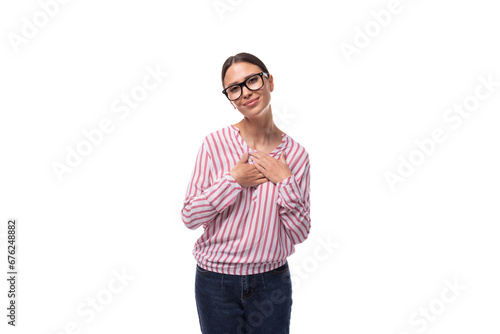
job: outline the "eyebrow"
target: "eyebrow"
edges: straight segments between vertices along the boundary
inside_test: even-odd
[[[258,73],[255,73],[251,74],[246,77],[245,78],[243,81],[243,82],[245,81],[250,77],[257,74]],[[233,82],[229,84],[228,85],[226,88],[231,86],[235,84],[237,84],[237,82]]]

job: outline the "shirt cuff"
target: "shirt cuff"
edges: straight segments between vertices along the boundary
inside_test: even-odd
[[[222,175],[222,177],[212,184],[209,190],[206,191],[206,197],[207,199],[215,209],[219,213],[223,212],[226,208],[234,203],[238,195],[243,187],[236,182],[236,181],[228,171]]]
[[[288,178],[277,183],[276,186],[278,190],[277,204],[284,208],[279,212],[283,213],[288,212],[294,210],[296,206],[301,202],[300,193],[300,189],[294,176],[293,175]]]
[[[223,177],[227,179],[232,186],[242,188],[242,186],[234,179],[230,173],[230,170],[223,175]]]
[[[278,188],[279,189],[288,185],[293,182],[297,182],[296,181],[293,174],[291,176],[277,183],[276,184],[276,185]]]

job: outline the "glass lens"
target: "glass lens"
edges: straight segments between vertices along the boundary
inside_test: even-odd
[[[263,81],[261,76],[259,75],[255,75],[247,79],[246,83],[248,87],[252,90],[256,90],[261,88],[263,85]]]
[[[241,87],[237,85],[229,87],[226,91],[229,98],[229,99],[234,100],[238,98],[241,94]]]

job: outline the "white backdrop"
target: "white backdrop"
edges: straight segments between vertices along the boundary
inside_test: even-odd
[[[293,284],[291,333],[394,334],[437,333],[490,333],[499,332],[499,185],[500,57],[498,12],[491,0],[447,1],[412,0],[346,1],[247,1],[237,0],[169,1],[21,0],[0,3],[2,37],[0,140],[1,149],[0,236],[2,277],[7,276],[7,219],[18,218],[18,245],[17,328],[7,325],[8,280],[0,280],[1,333],[200,333],[194,295],[195,261],[190,251],[203,230],[189,231],[180,220],[180,210],[199,146],[207,134],[242,119],[221,93],[220,71],[225,58],[246,51],[262,59],[275,79],[272,108],[276,124],[306,148],[311,162],[311,234],[289,259]]]

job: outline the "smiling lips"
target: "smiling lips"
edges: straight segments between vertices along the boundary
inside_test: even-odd
[[[256,98],[256,99],[251,100],[248,102],[243,105],[245,106],[252,106],[256,104],[259,99],[260,98]]]

